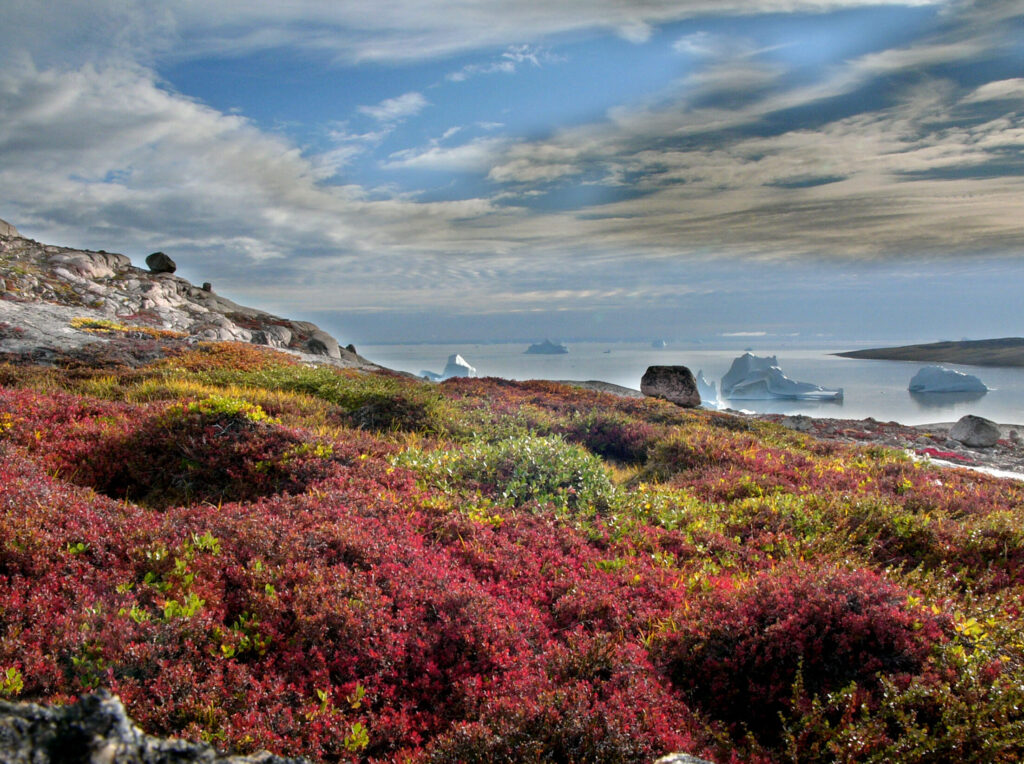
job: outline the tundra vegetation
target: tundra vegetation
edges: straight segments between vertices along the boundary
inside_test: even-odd
[[[108,364],[0,365],[0,697],[61,704],[99,686],[117,693],[146,732],[201,739],[242,751],[261,749],[329,761],[460,762],[646,762],[665,752],[684,751],[720,762],[1020,761],[1024,751],[1024,486],[966,470],[932,468],[893,450],[827,443],[773,425],[541,382],[457,378],[434,386],[399,376],[312,368],[250,345],[169,346],[164,356],[136,369]]]

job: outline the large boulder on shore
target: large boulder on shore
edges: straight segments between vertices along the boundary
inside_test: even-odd
[[[650,366],[646,371],[641,380],[641,391],[645,396],[661,398],[683,407],[690,408],[698,407],[701,403],[701,398],[696,381],[690,369],[684,366]]]
[[[305,764],[306,760],[280,757],[266,752],[247,755],[221,755],[208,745],[174,739],[164,740],[145,735],[128,717],[119,699],[103,689],[94,694],[83,696],[77,703],[65,706],[43,707],[35,704],[0,701],[0,760],[6,764],[63,764],[69,762],[84,764],[116,763],[126,764]]]
[[[987,448],[995,445],[1001,436],[1000,428],[995,422],[975,415],[964,415],[951,429],[949,435],[952,439],[960,442],[969,447],[980,448]]]

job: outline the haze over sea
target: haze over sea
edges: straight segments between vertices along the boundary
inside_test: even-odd
[[[907,390],[911,376],[927,364],[842,358],[832,354],[865,346],[861,342],[817,346],[779,347],[757,344],[748,346],[757,355],[776,355],[783,372],[792,379],[814,383],[827,388],[843,387],[844,399],[839,402],[792,401],[782,400],[725,402],[734,408],[763,413],[781,413],[850,419],[872,417],[881,421],[897,421],[908,425],[955,421],[968,412],[1003,423],[1024,423],[1024,368],[979,367],[950,364],[944,366],[976,375],[991,389],[984,395],[949,394],[911,395]],[[394,369],[419,374],[422,370],[441,372],[449,355],[456,352],[477,369],[477,376],[495,376],[510,379],[599,380],[638,390],[643,372],[651,365],[687,365],[695,375],[699,369],[716,387],[734,359],[743,353],[746,347],[717,347],[687,342],[657,350],[648,342],[569,342],[569,355],[528,355],[524,343],[393,344],[360,346],[360,354]]]

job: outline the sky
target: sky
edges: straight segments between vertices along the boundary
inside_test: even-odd
[[[1024,0],[292,0],[47,0],[0,0],[0,217],[43,242],[124,253],[139,265],[155,249],[171,254],[183,275],[241,303],[321,324],[345,343],[563,339],[699,339],[706,342],[746,336],[865,343],[1024,335]]]

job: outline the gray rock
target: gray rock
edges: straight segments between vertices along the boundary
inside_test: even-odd
[[[684,753],[671,753],[656,760],[654,764],[713,764],[712,762]]]
[[[192,762],[206,764],[303,764],[306,760],[279,757],[266,752],[248,755],[225,755],[204,744],[173,739],[165,740],[146,735],[131,721],[119,699],[103,689],[94,694],[82,696],[77,703],[66,706],[43,707],[35,704],[0,701],[0,760],[8,764],[62,764],[68,762],[80,764],[183,764]]]
[[[802,415],[791,415],[783,418],[780,422],[784,427],[800,432],[809,432],[813,427],[813,421],[810,416]]]
[[[146,257],[145,263],[152,273],[174,273],[176,270],[176,263],[168,256],[162,252],[155,252]]]
[[[323,355],[337,359],[341,358],[340,348],[337,340],[325,332],[319,329],[315,329],[306,341],[305,346],[306,351],[314,355]]]
[[[975,448],[985,448],[994,446],[1002,435],[997,424],[990,420],[973,415],[964,415],[952,428],[949,433],[951,438],[960,442],[967,446]]]
[[[1,219],[0,220],[0,235],[12,237],[22,237],[14,226]]]
[[[641,391],[645,396],[661,398],[683,407],[690,408],[700,406],[701,398],[697,388],[696,381],[691,371],[686,366],[651,366],[646,371],[641,380]]]

